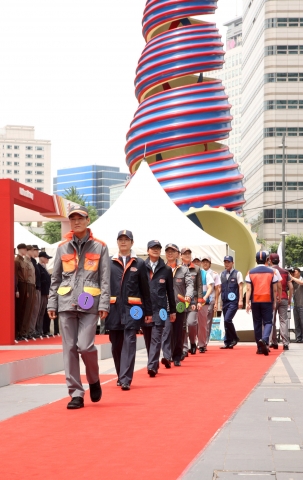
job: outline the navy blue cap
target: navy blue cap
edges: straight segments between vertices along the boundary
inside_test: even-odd
[[[265,251],[260,251],[256,253],[256,261],[261,263],[265,263],[268,256],[268,253]]]
[[[162,247],[161,243],[157,240],[152,240],[148,242],[147,246],[147,250],[156,246],[157,246],[161,248],[162,248]]]
[[[170,243],[165,246],[165,251],[169,248],[171,248],[176,251],[179,252],[180,252],[179,248],[176,244]]]
[[[225,256],[224,259],[224,261],[233,262],[234,260],[232,256]]]
[[[127,230],[123,230],[119,231],[117,238],[118,239],[122,236],[124,235],[128,237],[129,239],[133,241],[133,235],[131,231]]]

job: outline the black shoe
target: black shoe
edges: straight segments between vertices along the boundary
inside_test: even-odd
[[[186,356],[184,352],[183,352],[181,356],[181,361],[184,361],[185,357]]]
[[[181,366],[181,362],[176,360],[174,362],[174,366]]]
[[[257,349],[256,354],[258,354],[262,355],[263,353],[261,350]]]
[[[150,377],[155,377],[157,373],[156,371],[152,369],[148,369],[148,373]]]
[[[237,340],[233,340],[229,345],[229,348],[232,348],[237,345],[238,341]]]
[[[130,385],[128,384],[122,384],[121,389],[126,391],[129,390],[130,390]]]
[[[164,368],[170,369],[171,367],[171,361],[163,357],[161,360],[161,363],[166,367]]]
[[[102,396],[102,391],[100,383],[100,380],[97,381],[97,382],[93,384],[89,384],[90,393],[90,397],[92,402],[99,402]]]
[[[262,353],[266,356],[268,356],[268,349],[266,343],[263,339],[260,339],[258,342],[258,349],[261,350]]]
[[[268,346],[273,349],[278,349],[278,344],[274,344],[272,343]]]
[[[201,353],[205,353],[205,347],[199,347],[199,352]]]
[[[220,347],[220,349],[227,349],[232,348],[234,347],[230,347],[230,346],[225,344],[224,346]]]
[[[191,347],[190,352],[192,355],[196,354],[197,347],[196,344],[191,344]]]
[[[120,381],[118,379],[116,385],[119,387],[123,386],[122,385]]]
[[[287,345],[283,345],[283,350],[289,350],[289,346]]]
[[[68,403],[67,408],[68,409],[76,409],[83,408],[84,406],[84,399],[81,397],[73,397],[71,401]]]

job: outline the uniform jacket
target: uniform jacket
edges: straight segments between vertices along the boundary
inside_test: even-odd
[[[188,267],[182,264],[177,260],[176,267],[172,270],[173,274],[173,279],[175,298],[176,303],[180,303],[180,299],[178,298],[178,294],[182,295],[183,297],[187,296],[193,299],[194,297],[194,284]]]
[[[238,304],[239,300],[239,287],[237,279],[238,270],[233,269],[231,273],[226,270],[222,271],[220,279],[221,279],[221,297],[223,305],[225,305],[231,303]],[[228,299],[228,295],[232,293],[236,296],[233,300]],[[229,277],[227,280],[227,275],[229,272]]]
[[[169,306],[169,313],[176,313],[176,305],[173,286],[173,278],[172,269],[164,263],[163,259],[159,258],[155,271],[153,272],[151,267],[149,258],[147,258],[145,262],[147,270],[147,276],[149,284],[153,313],[153,322],[150,324],[146,324],[147,327],[154,325],[163,326],[164,328],[165,322],[159,317],[159,312],[162,308],[167,311],[167,306]]]
[[[200,302],[203,297],[203,289],[201,271],[199,266],[194,264],[195,263],[191,263],[188,267],[191,277],[193,281],[193,289],[194,289],[192,301],[191,303],[196,305],[199,300]]]
[[[249,276],[250,280],[246,279],[246,283],[251,283],[251,303],[272,303],[274,299],[272,283],[277,283],[274,278],[275,270],[264,265],[259,265],[249,271]]]
[[[16,291],[18,291],[18,283],[26,283],[27,281],[27,269],[25,263],[25,262],[22,256],[18,254],[15,258],[14,260],[15,270],[15,277]]]
[[[36,280],[35,269],[31,261],[31,258],[30,258],[26,256],[24,258],[25,269],[27,270],[26,278],[27,276],[27,283],[35,286],[36,284]]]
[[[36,290],[41,290],[41,284],[40,271],[38,267],[38,264],[35,258],[31,258],[31,261],[35,269],[35,276],[36,284],[35,282],[36,288]]]
[[[41,286],[41,295],[49,295],[49,293],[51,282],[51,276],[47,270],[47,269],[43,267],[40,263],[38,263],[38,267],[40,272]]]
[[[76,310],[88,313],[97,313],[101,310],[109,312],[110,303],[110,269],[108,249],[105,243],[93,237],[90,229],[88,229],[89,235],[88,239],[84,245],[79,258],[73,239],[73,231],[64,236],[66,240],[59,244],[56,254],[52,276],[50,295],[47,308],[49,310],[54,310],[59,312]],[[78,305],[78,296],[84,292],[90,293],[94,298],[94,305],[88,310],[81,309]]]
[[[117,254],[110,258],[111,280],[110,286],[111,292],[111,301],[110,312],[105,321],[105,329],[110,330],[133,329],[139,330],[144,319],[144,316],[152,316],[152,307],[146,266],[144,260],[138,258],[132,250],[131,254],[126,264],[125,268],[122,260]],[[131,317],[130,312],[131,308],[136,305],[143,309],[143,316],[141,320],[135,320]]]

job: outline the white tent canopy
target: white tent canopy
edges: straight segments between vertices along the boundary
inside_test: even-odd
[[[163,247],[167,244],[172,242],[178,245],[180,249],[185,246],[190,247],[195,257],[206,255],[210,256],[214,265],[222,266],[224,257],[226,253],[226,243],[219,240],[209,235],[187,218],[171,200],[160,185],[150,169],[147,162],[143,161],[135,175],[125,190],[111,207],[90,226],[95,237],[101,239],[107,243],[111,255],[117,251],[117,232],[124,229],[133,231],[134,238],[134,250],[137,255],[147,255],[147,241],[154,239],[159,240]]]
[[[50,245],[50,244],[41,239],[22,226],[19,222],[14,222],[14,247],[18,247],[16,246],[21,243],[25,243],[26,245],[30,245],[35,244],[39,246],[39,248],[43,248],[51,246]]]

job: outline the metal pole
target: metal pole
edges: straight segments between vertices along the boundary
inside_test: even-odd
[[[282,141],[283,152],[282,153],[282,233],[283,231],[282,238],[282,268],[285,268],[285,263],[286,265],[285,258],[285,233],[284,235],[285,229],[285,134],[283,134]]]

